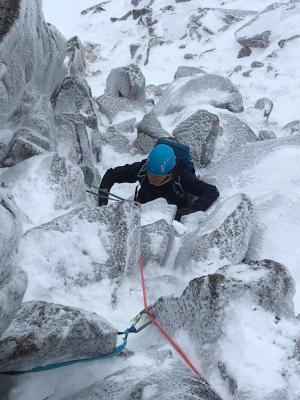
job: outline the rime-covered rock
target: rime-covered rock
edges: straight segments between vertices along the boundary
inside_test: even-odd
[[[257,100],[254,106],[254,108],[263,112],[263,117],[266,117],[268,120],[268,118],[272,111],[273,107],[273,103],[270,99],[266,98],[262,98]]]
[[[260,130],[258,134],[259,140],[263,140],[276,139],[276,136],[273,131],[267,130]]]
[[[27,286],[27,275],[22,269],[16,266],[15,257],[14,253],[17,249],[18,243],[22,235],[22,225],[20,213],[16,205],[13,197],[3,180],[0,180],[0,224],[1,228],[0,233],[0,291],[1,295],[0,302],[0,337],[11,322],[19,308],[22,302]]]
[[[79,77],[84,76],[86,65],[85,50],[78,36],[75,36],[68,40],[67,45],[67,53],[68,57],[67,59],[68,69],[68,75],[74,77]]]
[[[184,66],[180,66],[175,73],[174,78],[175,79],[191,76],[198,74],[202,74],[206,72],[202,70],[202,69],[194,67]]]
[[[247,57],[251,55],[252,51],[249,46],[245,46],[241,49],[240,50],[238,54],[238,58],[242,58]]]
[[[194,163],[198,166],[203,167],[207,165],[211,161],[215,148],[216,139],[221,132],[219,124],[219,120],[218,116],[205,110],[198,110],[198,111],[182,122],[173,130],[172,134],[179,142],[189,146],[190,148]]]
[[[130,118],[130,119],[123,121],[117,124],[111,125],[109,128],[113,126],[119,134],[120,133],[126,132],[126,133],[130,132],[130,133],[134,132],[136,120],[136,118]]]
[[[128,400],[133,399],[162,400],[176,399],[187,400],[222,400],[219,396],[211,387],[205,379],[196,375],[181,361],[173,361],[165,366],[164,370],[155,372],[149,367],[145,367],[141,368],[132,366],[108,376],[100,382],[97,382],[74,396],[66,398],[66,400],[93,400],[97,399],[102,400]]]
[[[228,153],[236,150],[250,143],[258,141],[258,139],[254,132],[243,122],[238,118],[236,116],[222,113],[218,113],[220,128],[220,132],[219,136],[216,141],[212,162],[218,162]]]
[[[141,121],[137,126],[137,142],[141,150],[146,154],[150,152],[154,146],[158,138],[164,137],[168,137],[169,133],[164,130],[160,122],[153,111],[145,115]]]
[[[33,2],[30,0],[17,0],[12,3],[7,1],[1,4],[0,39],[1,69],[0,88],[0,122],[1,126],[8,121],[18,107],[25,91],[32,87],[41,94],[45,94],[50,97],[55,90],[60,84],[66,73],[66,69],[63,63],[66,53],[66,40],[58,31],[55,27],[45,22],[42,12],[42,5],[40,0]]]
[[[112,353],[116,349],[117,331],[108,321],[94,313],[89,312],[76,308],[40,301],[31,301],[23,303],[15,318],[0,340],[0,371],[15,371],[28,370],[35,367],[84,358],[91,358]]]
[[[164,219],[170,226],[174,219],[177,209],[176,205],[171,205],[167,203],[167,201],[163,198],[159,198],[157,199],[141,205],[141,225],[143,226],[151,224],[162,219]]]
[[[130,64],[129,66],[123,67],[113,69],[107,78],[106,85],[105,94],[115,97],[122,97],[126,98],[130,100],[136,100],[142,102],[145,97],[145,79],[139,67],[134,64]]]
[[[85,187],[81,170],[56,153],[52,153],[30,158],[6,170],[1,176],[7,184],[15,198],[18,207],[25,212],[31,221],[35,224],[43,223],[45,216],[53,213],[57,210],[63,210],[82,202],[86,200]]]
[[[295,120],[290,122],[283,127],[284,132],[285,131],[290,135],[299,135],[300,133],[300,122],[299,120]]]
[[[110,125],[107,130],[105,137],[103,134],[103,141],[113,147],[114,150],[118,153],[122,154],[127,151],[130,142],[129,141],[126,137],[119,132],[117,127],[115,126],[117,125]]]
[[[183,243],[176,257],[175,264],[175,269],[180,268],[186,270],[198,263],[213,262],[217,262],[221,260],[232,263],[238,263],[242,261],[247,251],[253,228],[253,214],[254,210],[251,201],[245,194],[240,195],[236,195],[219,203],[215,210],[204,220],[200,224],[198,229],[194,232],[188,233],[183,239]]]
[[[167,223],[164,219],[160,220],[148,225],[144,225],[141,229],[141,255],[143,259],[145,266],[149,261],[153,261],[162,266],[164,265],[170,252],[171,248],[174,238],[175,232],[174,228]]]
[[[189,77],[177,79],[165,89],[161,98],[153,109],[157,116],[164,115],[168,115],[182,110],[187,107],[209,104],[217,108],[227,109],[232,112],[241,112],[244,110],[242,97],[237,88],[233,85],[229,79],[218,75],[208,74],[205,74],[191,78]]]
[[[96,98],[96,100],[100,110],[103,114],[107,116],[111,123],[113,123],[113,120],[119,112],[132,113],[139,111],[145,112],[145,110],[141,103],[135,100],[131,100],[126,98],[121,97],[117,97],[105,94]]]
[[[39,259],[39,280],[45,279],[45,286],[50,278],[53,286],[60,288],[64,286],[87,286],[100,281],[104,278],[119,279],[127,275],[133,274],[138,271],[138,265],[140,249],[140,212],[136,206],[128,202],[119,202],[105,207],[79,207],[60,217],[56,218],[50,222],[28,231],[21,241],[20,245],[22,256],[20,263],[24,269],[32,271],[31,266],[33,262],[33,257]],[[29,278],[29,284],[34,287],[36,278],[33,273]],[[38,240],[39,244],[33,256],[31,249]],[[63,251],[57,255],[56,248],[63,246]]]

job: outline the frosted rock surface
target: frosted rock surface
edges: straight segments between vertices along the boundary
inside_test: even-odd
[[[170,226],[174,219],[177,209],[176,205],[169,205],[165,199],[160,198],[155,200],[141,205],[141,225],[144,226],[155,222],[164,219]]]
[[[68,60],[67,59],[68,67],[68,75],[71,76],[76,77],[76,76],[80,77],[84,75],[86,66],[85,50],[78,36],[76,36],[68,40],[67,44],[67,48]]]
[[[153,111],[145,115],[137,127],[137,142],[142,151],[147,154],[152,150],[158,138],[165,137],[169,137],[169,132],[165,131],[160,122]]]
[[[195,74],[206,73],[202,69],[194,67],[184,66],[179,66],[174,76],[174,79],[190,76],[197,75]]]
[[[45,222],[45,218],[47,218],[57,210],[64,210],[86,200],[85,187],[81,170],[56,153],[49,154],[33,157],[20,163],[15,166],[8,169],[2,174],[2,178],[6,183],[15,197],[16,203],[21,210],[23,210],[33,224],[39,224]]]
[[[148,261],[154,261],[159,265],[163,266],[170,252],[175,232],[174,228],[167,223],[164,219],[158,221],[148,225],[144,225],[141,230],[141,255],[143,259],[144,264],[146,265]]]
[[[254,209],[251,201],[245,194],[240,194],[219,203],[213,213],[209,215],[207,219],[203,220],[196,232],[192,232],[186,235],[183,239],[183,244],[178,253],[175,262],[175,268],[181,268],[186,271],[192,263],[221,260],[225,260],[231,263],[238,263],[242,261],[247,251],[253,227],[253,215]]]
[[[140,251],[140,212],[136,206],[127,202],[120,202],[108,206],[99,208],[91,207],[80,207],[50,222],[28,231],[20,242],[22,258],[19,263],[25,270],[32,271],[37,268],[45,281],[52,281],[54,287],[71,286],[85,286],[100,281],[105,278],[118,279],[138,271],[138,266]],[[39,245],[34,255],[30,250],[38,239]],[[30,275],[29,284],[35,285],[35,276]],[[63,248],[63,252],[56,250]]]
[[[214,153],[216,140],[220,133],[219,120],[218,116],[205,110],[200,110],[179,124],[172,133],[179,142],[189,146],[191,150],[191,152],[195,165],[202,167],[206,166],[211,160]]]
[[[30,301],[23,303],[15,318],[0,340],[0,371],[15,371],[26,370],[43,365],[83,358],[89,358],[109,354],[115,350],[117,339],[117,331],[108,321],[94,313],[89,312],[76,308],[51,303]]]
[[[244,110],[242,96],[238,90],[229,79],[218,75],[208,74],[204,74],[204,75],[191,78],[189,77],[177,79],[165,89],[161,98],[155,106],[153,110],[157,116],[162,116],[171,114],[177,112],[179,112],[185,108],[195,106],[199,107],[199,106],[207,104],[211,105],[217,108],[227,109],[232,112],[241,112]]]
[[[134,64],[130,64],[129,66],[123,67],[113,69],[107,78],[106,83],[106,87],[105,94],[115,97],[123,97],[132,100],[136,100],[142,102],[145,98],[145,78],[142,73],[139,67]]]
[[[49,98],[60,83],[66,74],[66,69],[63,64],[66,53],[66,40],[58,31],[55,27],[45,22],[42,12],[42,5],[40,0],[35,1],[27,0],[18,0],[12,3],[10,2],[1,4],[1,13],[4,17],[1,21],[0,48],[1,59],[0,98],[0,124],[3,125],[13,114],[17,108],[26,89],[30,87],[35,89],[40,93],[48,94]]]
[[[144,367],[142,372],[139,367],[132,367],[119,371],[114,374],[107,377],[101,382],[95,384],[74,396],[66,398],[65,400],[99,400],[103,399],[112,400],[129,400],[133,399],[162,400],[176,399],[187,400],[221,400],[217,393],[212,389],[206,380],[199,376],[197,376],[186,366],[180,361],[172,361],[164,370],[154,373],[150,368]]]

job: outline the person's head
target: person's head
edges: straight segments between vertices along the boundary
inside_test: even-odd
[[[173,149],[169,146],[162,144],[154,147],[150,153],[147,160],[145,166],[147,173],[148,178],[150,183],[154,185],[157,185],[163,182],[168,176],[172,174],[172,170],[176,163],[176,158]]]

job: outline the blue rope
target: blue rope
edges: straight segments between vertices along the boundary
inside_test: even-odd
[[[9,375],[17,375],[26,373],[46,371],[63,367],[79,363],[86,362],[94,361],[102,359],[110,358],[115,356],[121,352],[123,348],[127,345],[127,338],[129,334],[136,331],[136,327],[132,326],[130,328],[125,330],[124,335],[125,333],[125,337],[123,339],[123,343],[115,349],[116,350],[112,353],[105,355],[92,358],[86,359],[73,360],[59,363],[51,364],[46,366],[36,367],[30,370],[26,371],[16,371],[0,372],[0,374]]]

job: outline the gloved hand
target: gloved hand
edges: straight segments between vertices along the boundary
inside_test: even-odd
[[[195,206],[191,205],[190,206],[182,208],[177,210],[175,217],[175,220],[180,221],[182,217],[182,216],[191,214],[192,213],[199,211]]]
[[[100,208],[102,206],[106,206],[108,203],[108,198],[101,197],[97,198],[99,199],[99,204]],[[109,195],[109,191],[107,189],[103,189],[101,188],[102,191],[98,190],[99,195],[104,196],[106,196],[106,195],[103,191],[103,190],[107,192],[107,196],[110,196]]]

